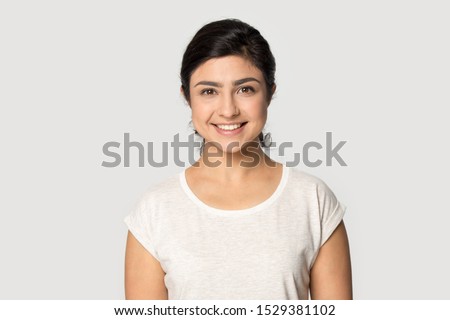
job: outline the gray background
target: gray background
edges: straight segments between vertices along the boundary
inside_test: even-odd
[[[184,141],[191,132],[188,126],[190,112],[179,93],[179,70],[182,54],[191,37],[204,23],[223,18],[239,18],[258,28],[270,44],[277,61],[277,93],[269,109],[267,128],[276,142],[293,141],[292,153],[299,152],[307,141],[325,142],[325,132],[333,132],[333,139],[348,141],[340,153],[349,166],[298,167],[323,179],[348,208],[345,218],[351,244],[355,299],[450,299],[450,281],[448,189],[449,178],[448,119],[450,74],[449,5],[444,1],[186,1],[91,1],[1,1],[0,6],[0,61],[1,147],[0,299],[123,299],[124,250],[127,230],[123,220],[140,194],[148,187],[181,170],[172,161],[165,168],[139,167],[136,155],[130,167],[103,168],[100,163],[111,160],[103,155],[102,146],[109,141],[123,142],[123,136],[127,131],[134,141],[155,143],[156,160],[161,154],[161,142],[171,140],[178,132]],[[323,159],[323,150],[310,155]]]

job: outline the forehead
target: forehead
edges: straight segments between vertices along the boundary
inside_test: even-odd
[[[240,56],[224,56],[226,57],[212,58],[208,60],[195,69],[191,77],[191,81],[200,80],[213,80],[218,81],[235,80],[251,76],[261,80],[263,80],[262,72],[250,61]]]

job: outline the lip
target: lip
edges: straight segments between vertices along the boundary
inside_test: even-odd
[[[237,135],[243,131],[247,123],[248,122],[236,122],[232,124],[243,124],[240,127],[234,130],[225,130],[221,129],[215,124],[213,124],[213,125],[218,133],[224,136],[233,136]],[[230,125],[232,125],[231,124],[227,124]],[[221,125],[220,123],[219,125]]]
[[[213,125],[228,125],[243,124],[247,122],[245,121],[241,122],[237,122],[229,123],[213,123]]]

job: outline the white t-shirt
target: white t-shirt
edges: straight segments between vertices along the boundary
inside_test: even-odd
[[[132,211],[124,220],[133,235],[160,263],[166,274],[164,279],[169,299],[225,299],[272,300],[309,299],[309,274],[319,250],[341,221],[346,207],[338,201],[328,186],[321,180],[296,168],[287,167],[284,163],[282,177],[276,190],[268,199],[251,208],[239,210],[224,210],[210,207],[196,197],[187,184],[185,176],[185,170],[152,187],[145,192]]]

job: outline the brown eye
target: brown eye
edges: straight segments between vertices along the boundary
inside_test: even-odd
[[[246,94],[253,93],[255,90],[251,87],[247,86],[249,87],[243,87],[239,90],[243,93]]]
[[[213,95],[215,93],[214,89],[210,88],[208,88],[201,91],[202,96],[203,95]]]

